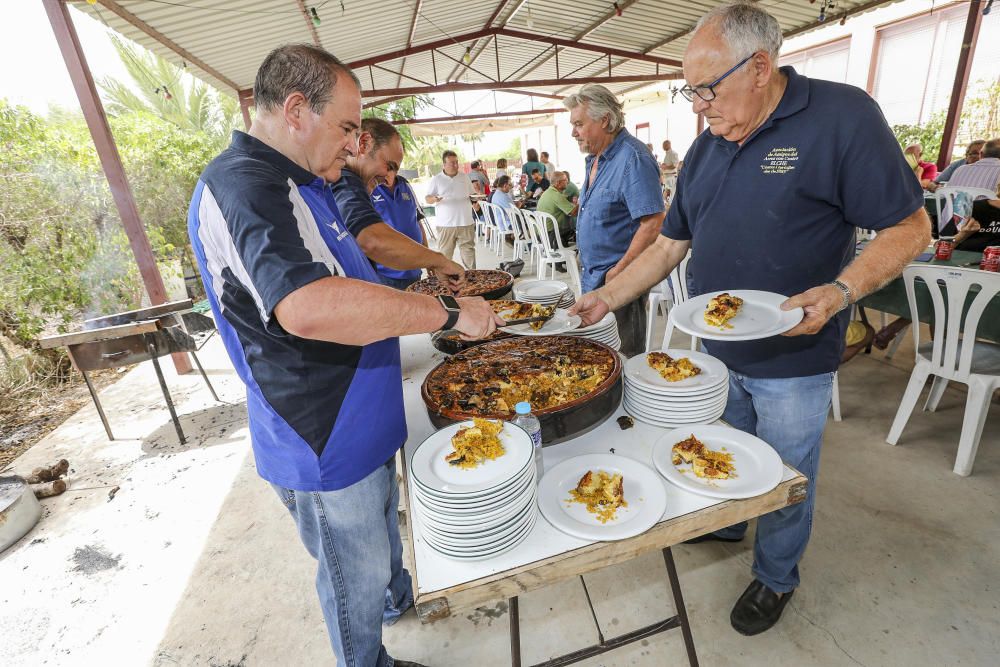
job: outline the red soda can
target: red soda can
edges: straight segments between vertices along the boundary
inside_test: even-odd
[[[996,272],[1000,272],[1000,246],[990,246],[984,249],[983,256],[980,265],[981,270]]]
[[[947,260],[951,259],[954,248],[954,237],[946,237],[942,236],[937,242],[935,249],[935,260]]]

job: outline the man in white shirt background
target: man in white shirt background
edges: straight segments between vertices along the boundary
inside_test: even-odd
[[[446,150],[442,155],[443,170],[431,179],[427,189],[425,198],[427,203],[435,206],[435,222],[438,229],[438,250],[447,258],[452,259],[456,244],[459,249],[463,265],[468,269],[476,269],[475,240],[473,210],[470,198],[474,191],[469,176],[459,173],[459,164],[457,155],[454,151]]]
[[[985,142],[981,151],[982,158],[974,163],[962,165],[956,169],[948,182],[948,186],[972,187],[988,189],[994,192],[1000,191],[1000,137]]]

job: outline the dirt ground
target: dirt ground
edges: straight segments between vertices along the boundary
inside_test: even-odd
[[[56,428],[91,399],[82,377],[77,371],[73,370],[69,382],[55,386],[43,386],[30,396],[21,395],[16,398],[0,395],[0,472],[6,471],[20,455]],[[89,374],[97,390],[115,382],[127,368],[102,371]]]

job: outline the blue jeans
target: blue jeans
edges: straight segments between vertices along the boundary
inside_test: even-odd
[[[744,377],[730,371],[728,401],[723,419],[736,428],[755,435],[772,446],[786,464],[799,470],[809,480],[805,501],[758,517],[752,572],[756,579],[775,592],[784,593],[795,589],[799,583],[798,563],[806,548],[811,531],[821,444],[832,396],[833,372],[808,377],[764,379]],[[747,523],[743,522],[716,532],[719,537],[739,538],[746,533]]]
[[[318,563],[316,586],[338,667],[392,667],[393,661],[382,644],[382,624],[393,624],[413,603],[411,580],[402,563],[402,547],[397,520],[399,493],[396,477],[395,462],[394,457],[362,480],[344,489],[324,492],[295,491],[272,485],[296,522],[302,542]]]

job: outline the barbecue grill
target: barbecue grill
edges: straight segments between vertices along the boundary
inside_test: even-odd
[[[97,393],[88,375],[88,371],[121,367],[151,360],[180,443],[186,442],[158,358],[172,353],[189,353],[215,400],[219,399],[196,354],[216,329],[213,319],[192,311],[192,300],[183,300],[92,319],[85,320],[82,331],[42,338],[39,342],[42,348],[53,348],[65,346],[73,365],[81,372],[109,439],[115,439]]]

